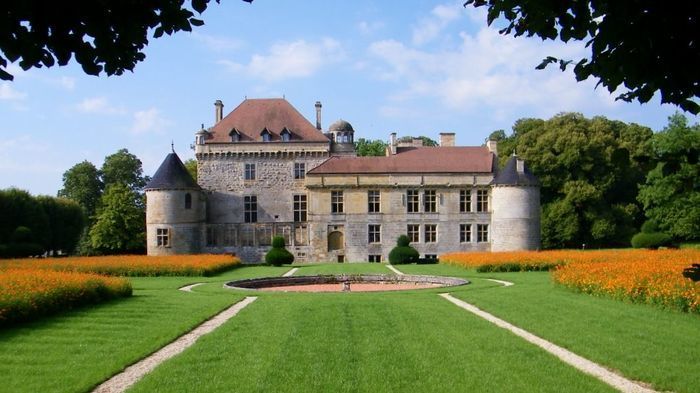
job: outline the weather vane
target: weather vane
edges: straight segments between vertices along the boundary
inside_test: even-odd
[[[171,140],[171,148],[173,153],[175,153],[174,148],[174,142],[175,141]]]

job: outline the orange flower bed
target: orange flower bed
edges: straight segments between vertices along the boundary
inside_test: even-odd
[[[160,256],[129,255],[123,256],[74,257],[68,258],[24,259],[0,261],[0,270],[11,268],[27,268],[63,271],[85,272],[116,276],[210,276],[230,269],[240,264],[240,259],[229,255],[190,255]]]
[[[36,269],[8,269],[0,271],[0,326],[16,322],[34,319],[41,316],[85,304],[96,303],[113,298],[131,296],[132,288],[127,279],[101,276],[96,274],[69,272],[64,272]]]
[[[683,269],[691,265],[688,261],[681,258],[677,260],[655,260],[651,254],[648,258],[635,261],[583,262],[573,263],[560,267],[554,271],[552,275],[555,281],[566,286],[588,294],[610,296],[614,298],[639,303],[655,304],[668,308],[689,312],[700,313],[700,284],[682,276]],[[696,252],[695,262],[700,255]]]

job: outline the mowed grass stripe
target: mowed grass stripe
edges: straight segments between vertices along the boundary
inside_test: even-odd
[[[465,274],[471,275],[475,284],[486,281],[479,278],[495,278],[514,282],[515,286],[492,288],[481,290],[451,290],[452,296],[470,303],[496,316],[597,363],[619,372],[629,379],[651,383],[656,390],[679,392],[700,392],[700,350],[697,343],[700,332],[700,316],[665,310],[652,306],[635,304],[577,293],[553,283],[548,273],[537,272],[519,273],[497,273],[479,274],[465,269]],[[427,268],[412,266],[406,269],[409,274],[439,274],[439,265]],[[454,267],[445,266],[444,274],[454,274]]]
[[[131,364],[150,354],[232,304],[243,298],[246,294],[222,290],[221,285],[228,280],[266,275],[278,275],[284,273],[285,268],[252,267],[235,269],[215,277],[177,277],[131,278],[134,289],[134,297],[79,310],[6,329],[0,330],[0,392],[86,392]],[[191,294],[176,289],[194,281],[210,283],[210,290],[200,292],[198,286]]]
[[[163,364],[133,387],[134,392],[166,391],[171,392],[191,391],[194,386],[199,391],[264,392],[442,392],[448,391],[513,392],[602,392],[615,391],[606,385],[565,365],[552,356],[512,335],[458,309],[431,293],[335,294],[282,294],[262,297],[216,331],[204,337],[184,353]]]

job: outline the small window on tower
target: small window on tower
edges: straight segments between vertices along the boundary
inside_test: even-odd
[[[192,205],[192,198],[190,193],[186,193],[188,194],[185,194],[185,209],[191,209]]]
[[[160,247],[170,247],[170,233],[168,228],[157,228],[156,231],[156,236],[157,246]]]

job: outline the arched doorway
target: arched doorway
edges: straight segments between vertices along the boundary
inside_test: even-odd
[[[344,236],[342,232],[338,231],[331,231],[328,236],[328,251],[333,251],[342,250],[344,247]]]

